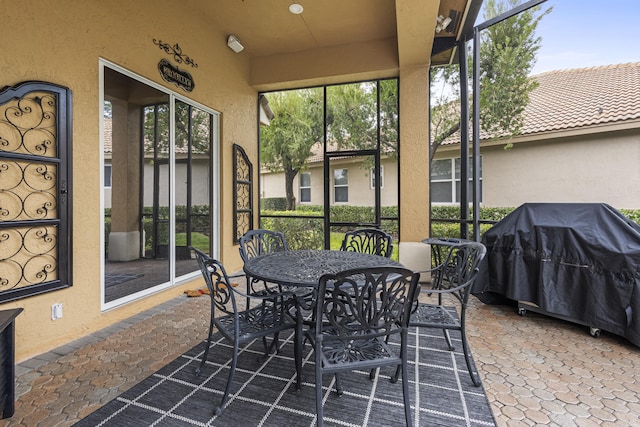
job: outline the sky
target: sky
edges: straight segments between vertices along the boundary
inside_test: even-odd
[[[640,27],[640,0],[548,0],[541,5],[545,9],[553,5],[552,12],[543,17],[537,28],[537,33],[542,39],[537,62],[533,69],[532,74],[553,70],[573,68],[580,68],[640,61],[640,46],[638,42],[638,31]],[[483,22],[482,11],[477,22]]]

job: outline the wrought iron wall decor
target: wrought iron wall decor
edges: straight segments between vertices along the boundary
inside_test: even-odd
[[[241,237],[248,231],[253,229],[253,205],[252,201],[253,187],[253,167],[245,151],[240,145],[233,144],[234,172],[234,243],[238,243]]]
[[[169,83],[172,83],[188,92],[192,91],[195,85],[192,77],[190,73],[175,66],[165,59],[162,59],[158,64],[158,69],[163,79]]]
[[[183,53],[178,43],[174,44],[173,46],[168,43],[162,42],[162,40],[156,40],[154,37],[153,43],[170,55],[173,55],[173,59],[179,64],[184,63],[193,67],[193,68],[197,68],[198,64],[191,58],[187,55]]]
[[[0,90],[0,302],[5,302],[53,290],[71,286],[71,191],[70,151],[71,145],[71,90],[57,85],[43,82],[26,82]]]

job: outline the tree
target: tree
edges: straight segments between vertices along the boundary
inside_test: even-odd
[[[378,120],[377,109],[377,89],[376,82],[364,82],[328,87],[327,92],[327,123],[328,140],[336,144],[339,149],[373,149],[377,147]],[[380,95],[380,134],[381,152],[394,156],[397,152],[398,130],[397,81],[393,79],[379,81]]]
[[[493,137],[510,138],[520,133],[523,122],[522,114],[529,101],[529,95],[537,84],[529,75],[535,63],[541,40],[535,33],[538,24],[545,15],[551,12],[552,7],[543,11],[539,5],[483,30],[480,39],[480,73],[479,77],[480,95],[480,128]],[[435,96],[436,105],[432,110],[432,127],[434,134],[431,144],[430,154],[432,158],[441,142],[460,129],[458,98],[459,100],[459,69],[456,65],[453,69],[435,69],[433,81],[442,81],[449,89]],[[520,0],[487,0],[484,6],[484,19],[488,20],[517,6]]]
[[[365,82],[331,86],[327,87],[326,104],[327,140],[335,149],[348,150],[376,149],[378,140],[378,124],[380,128],[381,152],[392,157],[397,156],[398,122],[397,81],[393,79],[379,81],[380,92],[379,123],[378,122],[378,99],[376,82]],[[285,190],[288,210],[294,210],[296,205],[293,190],[293,183],[296,175],[305,165],[307,160],[312,154],[313,144],[324,142],[324,133],[323,88],[315,88],[274,93],[266,95],[275,116],[269,125],[261,128],[260,152],[262,165],[273,172],[285,172]],[[373,165],[370,161],[363,163],[362,167],[369,170]]]
[[[312,147],[317,142],[322,141],[323,131],[323,106],[321,89],[316,88],[273,93],[268,96],[269,104],[274,112],[274,116],[269,125],[261,128],[261,142],[260,146],[261,164],[273,172],[284,172],[285,178],[285,191],[287,202],[286,210],[295,210],[295,197],[293,191],[293,181],[298,172],[304,167],[306,161],[312,154]]]
[[[186,103],[178,101],[175,104],[175,148],[188,148],[190,136],[193,153],[209,154],[211,130],[210,121],[210,114]],[[144,106],[144,126],[145,154],[152,154],[156,147],[161,156],[169,157],[169,105],[165,103]],[[156,128],[159,134],[156,135]]]

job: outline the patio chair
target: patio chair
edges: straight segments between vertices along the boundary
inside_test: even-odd
[[[288,245],[283,233],[264,229],[258,229],[249,231],[242,236],[239,241],[239,250],[241,258],[245,263],[250,259],[270,253],[289,250]],[[260,281],[253,278],[247,277],[247,293],[257,293],[270,292],[274,289],[264,282],[262,290],[256,286]],[[278,292],[282,291],[281,287],[277,287]]]
[[[486,253],[486,249],[483,244],[466,240],[444,242],[434,250],[438,255],[440,263],[432,269],[432,287],[426,291],[429,295],[437,293],[437,303],[419,303],[417,294],[414,300],[409,325],[424,328],[442,329],[450,352],[455,350],[450,337],[449,330],[460,330],[463,353],[469,374],[474,385],[479,386],[481,382],[477,373],[473,371],[470,351],[467,340],[465,322],[469,296],[472,286],[478,275],[479,267]],[[397,370],[395,376],[399,376],[399,370]],[[446,305],[453,303],[453,306]]]
[[[345,251],[351,251],[378,255],[390,258],[393,250],[392,240],[392,236],[381,230],[369,228],[346,232],[341,245],[340,250]]]
[[[249,343],[258,338],[262,338],[265,348],[265,354],[269,353],[274,344],[278,350],[276,337],[270,347],[267,346],[267,336],[276,335],[283,330],[292,329],[297,331],[295,319],[289,314],[289,304],[296,301],[289,292],[277,293],[271,293],[264,295],[251,295],[240,292],[232,285],[222,264],[196,248],[190,247],[196,254],[197,260],[207,286],[211,300],[210,323],[206,347],[199,365],[195,372],[199,375],[206,362],[211,345],[214,326],[233,346],[232,360],[228,378],[223,396],[219,405],[214,410],[216,416],[221,414],[227,401],[235,373],[240,346]],[[251,307],[244,310],[238,309],[238,298],[246,298],[252,302]],[[296,345],[295,352],[298,359],[298,349]]]
[[[334,274],[325,274],[320,278],[317,291],[317,303],[315,309],[315,327],[306,333],[315,350],[317,425],[323,426],[323,396],[322,379],[324,374],[335,374],[337,395],[343,394],[338,373],[356,370],[372,370],[378,367],[389,366],[397,366],[403,377],[402,385],[407,425],[412,425],[407,372],[407,329],[412,300],[418,286],[419,274],[403,268],[395,267],[372,267],[345,271]],[[399,336],[400,347],[388,345],[389,336]]]

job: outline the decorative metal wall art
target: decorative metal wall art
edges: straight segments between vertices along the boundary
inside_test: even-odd
[[[169,83],[175,84],[177,86],[188,92],[191,92],[195,86],[193,78],[190,73],[182,69],[163,58],[158,64],[158,69],[163,79]],[[160,48],[160,49],[173,56],[174,61],[180,64],[184,63],[194,68],[198,68],[198,64],[191,58],[187,55],[183,54],[182,50],[178,44],[171,45],[154,38],[152,42]]]
[[[173,55],[174,61],[180,64],[184,63],[193,67],[193,68],[197,68],[198,64],[191,58],[187,55],[183,54],[182,50],[177,43],[172,46],[159,40],[153,39],[153,43],[163,50],[167,53]]]
[[[253,205],[252,201],[253,187],[253,167],[245,151],[240,145],[233,144],[234,172],[234,243],[238,243],[241,237],[248,231],[253,229]]]
[[[71,109],[71,93],[67,88],[43,82],[27,82],[0,90],[0,303],[61,288],[71,285],[71,254],[70,215],[71,210],[70,183]]]

